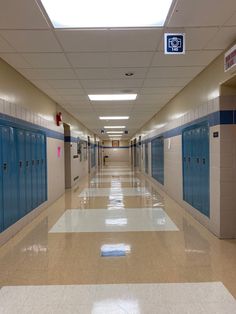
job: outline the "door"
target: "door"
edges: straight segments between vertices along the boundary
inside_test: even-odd
[[[2,232],[3,228],[3,170],[2,153],[2,128],[0,125],[0,232]]]
[[[148,158],[149,158],[148,153],[148,143],[145,143],[145,171],[148,175],[148,169],[149,165]]]

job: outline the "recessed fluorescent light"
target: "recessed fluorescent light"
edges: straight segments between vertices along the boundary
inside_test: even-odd
[[[99,119],[102,120],[125,120],[129,119],[129,116],[99,116]]]
[[[107,135],[110,137],[121,137],[123,135]]]
[[[104,129],[123,129],[126,127],[124,126],[104,126]]]
[[[52,23],[55,28],[88,28],[111,27],[150,27],[163,26],[173,0],[149,0],[141,1],[137,4],[137,0],[125,0],[113,1],[111,5],[108,0],[88,0],[84,1],[80,0],[41,0],[42,3]]]
[[[121,131],[108,131],[105,133],[110,134],[122,134],[125,132]]]
[[[97,95],[88,95],[89,99],[93,101],[120,101],[131,100],[135,100],[137,96],[137,94],[99,94]]]

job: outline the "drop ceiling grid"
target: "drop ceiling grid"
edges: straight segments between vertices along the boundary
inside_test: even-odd
[[[178,11],[173,13],[166,28],[130,30],[53,30],[50,24],[34,2],[23,3],[20,8],[17,1],[9,0],[1,5],[6,18],[0,21],[0,55],[33,83],[58,102],[74,115],[78,110],[78,118],[84,124],[86,109],[90,110],[88,127],[92,129],[103,124],[97,119],[98,112],[106,114],[109,107],[90,102],[86,94],[91,93],[119,92],[126,90],[140,94],[137,100],[126,106],[132,117],[127,123],[129,129],[134,122],[138,130],[140,123],[140,119],[145,119],[164,105],[190,81],[203,70],[205,66],[209,63],[230,44],[235,32],[235,0],[226,0],[228,5],[220,0],[208,0],[207,4],[202,0],[190,4],[189,0],[179,0],[177,6]],[[177,30],[178,27],[184,29],[188,42],[188,51],[184,58],[163,56],[163,42],[162,37],[164,30]],[[207,9],[214,7],[210,20],[206,21],[204,16]],[[128,79],[123,76],[126,71],[134,71],[136,77]],[[124,104],[115,104],[116,108],[111,108],[112,112],[124,109]],[[201,21],[201,25],[197,24],[194,21]],[[185,18],[185,23],[181,23]],[[24,7],[24,11],[20,10]],[[213,21],[217,21],[216,25]]]

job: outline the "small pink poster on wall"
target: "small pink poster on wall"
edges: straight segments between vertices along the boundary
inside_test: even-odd
[[[61,147],[59,145],[57,148],[57,157],[60,158],[61,156]]]

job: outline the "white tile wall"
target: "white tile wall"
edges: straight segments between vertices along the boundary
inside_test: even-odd
[[[10,116],[16,118],[35,124],[42,127],[48,128],[48,129],[56,131],[60,133],[64,133],[63,126],[58,127],[55,122],[52,122],[45,119],[34,112],[30,110],[25,108],[25,107],[11,102],[3,99],[0,99],[0,113],[2,113]]]

